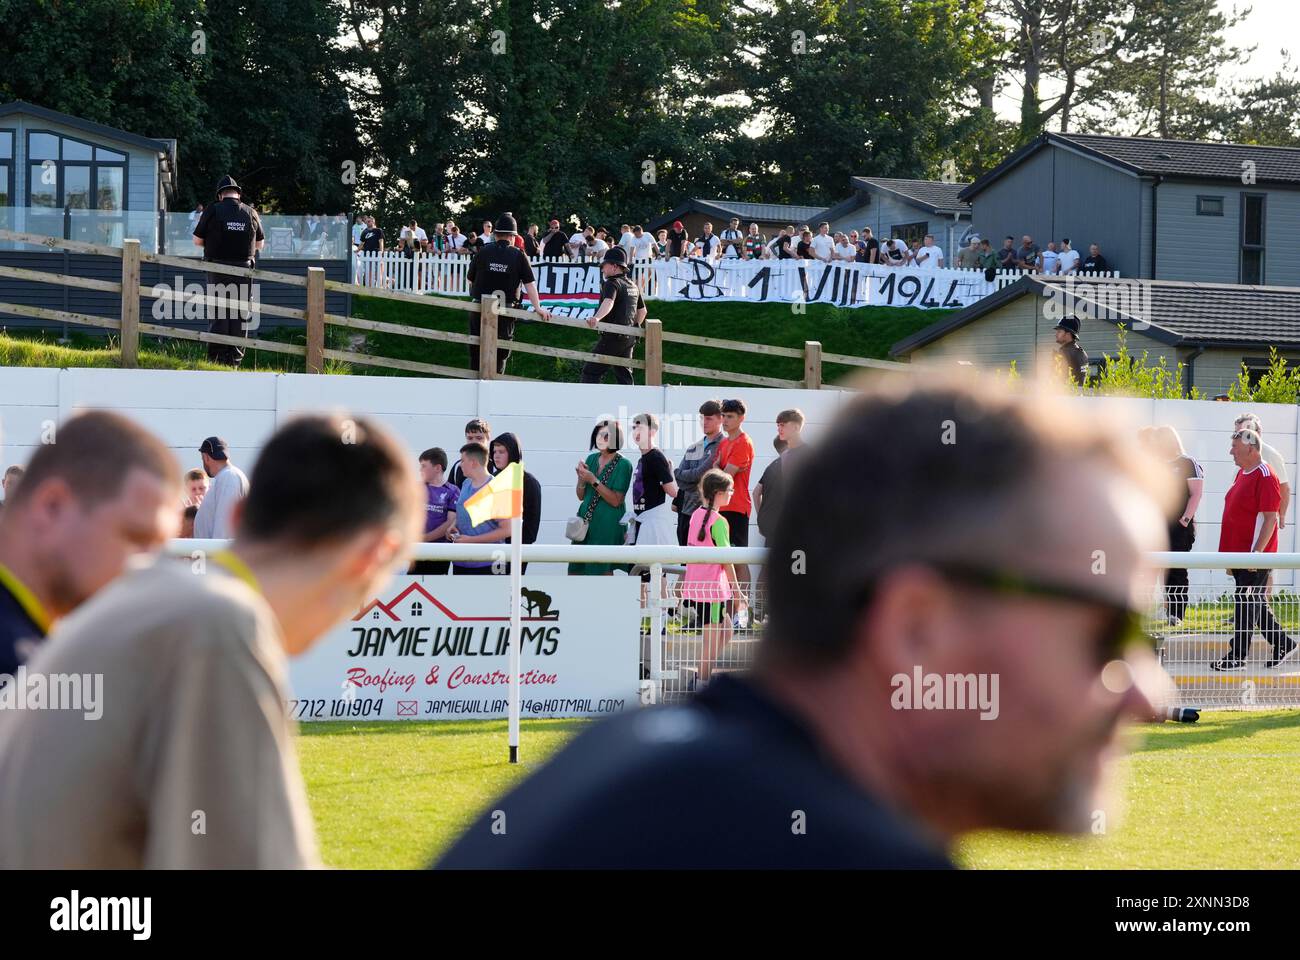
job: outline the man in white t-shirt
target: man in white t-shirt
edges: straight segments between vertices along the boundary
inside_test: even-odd
[[[740,228],[740,219],[734,217],[730,219],[728,227],[721,232],[722,249],[721,258],[741,258],[743,254],[743,245],[744,235]]]
[[[639,223],[632,228],[632,238],[630,256],[632,261],[647,261],[655,258],[656,245],[653,237],[644,231]]]
[[[833,259],[834,240],[829,231],[829,226],[828,222],[822,222],[819,226],[818,234],[813,237],[810,242],[811,250],[815,258],[824,262],[829,262]]]
[[[720,244],[718,236],[713,233],[713,227],[711,222],[705,221],[702,227],[702,232],[695,244],[694,256],[708,260],[713,260],[718,258],[720,251]]]
[[[631,226],[627,224],[623,224],[620,229],[618,244],[627,252],[630,261],[632,255],[634,234]]]
[[[446,233],[444,239],[445,248],[447,252],[455,254],[461,254],[465,253],[465,248],[466,238],[459,230],[458,226],[452,221],[448,221],[446,225]]]
[[[1062,242],[1062,248],[1058,257],[1058,271],[1060,275],[1077,274],[1080,261],[1080,253],[1073,249],[1069,239],[1065,238]]]
[[[575,260],[581,259],[581,249],[586,244],[589,235],[588,230],[594,235],[593,229],[589,227],[584,230],[581,229],[571,235],[567,244],[570,257]]]
[[[849,241],[848,237],[840,232],[835,235],[835,245],[833,249],[833,259],[836,261],[853,262],[856,258],[857,250],[855,245]]]
[[[1040,255],[1039,267],[1042,273],[1049,276],[1057,274],[1059,269],[1059,255],[1054,241],[1049,241],[1045,249]]]
[[[882,242],[880,248],[880,261],[884,266],[899,267],[903,266],[907,263],[908,251],[905,242],[898,238],[891,238]]]
[[[922,246],[917,250],[914,260],[915,265],[922,269],[941,269],[944,265],[944,251],[934,243],[934,235],[926,234]]]

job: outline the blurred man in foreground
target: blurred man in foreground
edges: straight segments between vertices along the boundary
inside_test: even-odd
[[[922,389],[859,394],[793,468],[788,489],[816,490],[816,496],[783,513],[769,548],[769,620],[751,676],[721,675],[687,705],[638,711],[595,725],[510,794],[495,802],[442,859],[442,867],[739,868],[762,867],[950,867],[949,846],[966,831],[986,828],[1074,832],[1088,830],[1101,803],[1103,772],[1122,720],[1153,715],[1151,682],[1161,674],[1152,654],[1131,646],[1152,584],[1142,557],[1165,546],[1165,511],[1173,493],[1167,471],[1121,443],[1128,430],[1105,428],[1051,401],[1005,399],[989,386],[944,386],[928,381]]]
[[[307,417],[290,422],[268,441],[257,463],[250,496],[236,507],[236,535],[231,550],[189,562],[165,560],[121,578],[66,620],[29,667],[46,676],[101,677],[104,695],[97,718],[80,709],[0,711],[0,864],[22,868],[310,867],[319,861],[286,710],[288,658],[302,653],[382,585],[419,528],[421,503],[407,455],[388,435],[363,418]],[[174,493],[168,499],[168,516],[175,517]]]
[[[75,415],[57,430],[54,443],[43,444],[32,457],[21,484],[11,488],[7,507],[0,515],[0,675],[11,676],[33,652],[54,624],[120,574],[134,555],[158,550],[177,529],[178,466],[173,456],[159,440],[128,419],[113,413],[98,411]]]

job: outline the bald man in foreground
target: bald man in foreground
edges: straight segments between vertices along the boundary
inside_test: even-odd
[[[686,705],[641,710],[595,725],[485,813],[441,859],[444,868],[949,868],[953,843],[965,832],[986,828],[1083,833],[1107,810],[1104,772],[1125,718],[1149,719],[1166,682],[1138,628],[1152,585],[1143,554],[1166,548],[1164,516],[1173,494],[1168,473],[1125,444],[1130,431],[1089,420],[1044,398],[1010,398],[982,383],[941,385],[927,379],[922,387],[857,395],[793,470],[788,489],[817,489],[816,512],[786,511],[773,536],[767,568],[770,617],[752,674],[719,676]]]

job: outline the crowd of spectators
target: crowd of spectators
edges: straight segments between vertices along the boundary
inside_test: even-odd
[[[617,245],[626,251],[629,263],[691,258],[713,261],[740,260],[819,260],[826,263],[863,263],[923,269],[956,268],[986,271],[1019,270],[1052,275],[1070,275],[1111,270],[1097,243],[1090,244],[1086,256],[1074,248],[1069,238],[1049,242],[1043,249],[1026,234],[1019,245],[1008,235],[1001,249],[994,249],[990,241],[976,234],[950,259],[932,234],[911,241],[896,237],[877,239],[871,227],[833,232],[829,223],[789,225],[770,238],[753,222],[745,230],[735,216],[720,232],[707,220],[693,237],[680,219],[652,234],[640,224],[622,224],[617,231],[593,223],[569,233],[556,218],[543,229],[535,222],[513,240],[531,258],[580,262],[600,261],[606,251]],[[358,217],[353,226],[353,248],[359,252],[381,252],[390,248],[411,258],[419,253],[470,257],[495,240],[491,221],[483,223],[480,230],[463,234],[454,220],[436,224],[431,234],[413,219],[395,232],[395,242],[376,224],[373,216]]]

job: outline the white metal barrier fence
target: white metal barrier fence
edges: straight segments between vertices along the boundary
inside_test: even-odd
[[[590,546],[566,544],[526,544],[521,551],[527,563],[599,562],[626,565],[633,576],[647,575],[641,595],[641,679],[650,681],[656,703],[679,700],[716,673],[750,669],[767,617],[767,595],[758,573],[766,559],[766,549],[659,546]],[[1153,597],[1147,627],[1162,665],[1178,690],[1174,706],[1225,709],[1300,707],[1300,596],[1291,590],[1237,585],[1225,574],[1221,582],[1195,587],[1160,585]],[[1266,555],[1195,552],[1153,554],[1155,564],[1168,569],[1300,569],[1300,553]],[[745,603],[723,601],[718,594],[684,583],[686,563],[748,565],[751,576],[740,584]],[[451,544],[417,544],[413,557],[431,560],[496,560],[505,572],[507,545]],[[223,548],[224,540],[177,540],[169,542],[168,553],[179,556]],[[1234,636],[1240,658],[1233,657]]]

